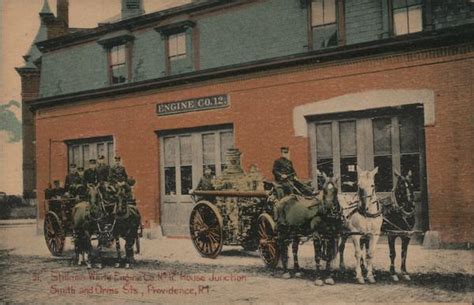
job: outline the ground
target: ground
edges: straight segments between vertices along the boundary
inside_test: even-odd
[[[408,257],[408,266],[413,281],[392,282],[388,273],[389,261],[387,244],[378,244],[375,262],[377,284],[357,285],[354,280],[353,248],[351,244],[346,245],[345,261],[349,269],[345,274],[336,273],[336,285],[319,287],[314,285],[312,248],[308,243],[302,246],[300,252],[300,264],[305,269],[302,278],[283,279],[280,272],[273,273],[265,268],[257,252],[244,251],[237,247],[224,247],[222,254],[216,259],[207,259],[199,256],[188,239],[141,239],[142,253],[136,256],[137,262],[132,269],[117,269],[113,267],[113,250],[106,252],[105,268],[88,270],[71,264],[72,250],[71,240],[67,238],[65,256],[58,258],[52,257],[47,249],[42,235],[37,235],[35,224],[0,225],[0,303],[42,303],[55,304],[74,303],[89,304],[108,303],[112,304],[127,303],[188,304],[286,304],[384,302],[454,302],[473,303],[473,251],[461,250],[427,250],[418,245],[410,245]]]

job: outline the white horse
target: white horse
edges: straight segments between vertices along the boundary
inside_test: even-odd
[[[346,221],[346,228],[349,232],[349,236],[353,242],[355,253],[356,264],[355,268],[356,272],[356,279],[358,283],[363,284],[365,283],[362,273],[361,263],[363,256],[363,250],[361,246],[361,239],[363,236],[366,247],[367,279],[370,283],[375,283],[375,279],[373,273],[373,260],[377,243],[380,235],[383,220],[382,213],[382,207],[377,198],[375,191],[374,178],[378,171],[378,167],[371,171],[363,170],[357,165],[358,179],[358,190],[354,201],[348,203],[341,196],[340,203],[344,210],[344,214]],[[347,236],[342,238],[340,250],[340,268],[344,270],[344,262],[343,258],[345,243]]]

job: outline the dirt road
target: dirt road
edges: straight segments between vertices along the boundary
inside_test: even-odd
[[[377,284],[356,285],[354,281],[352,246],[348,244],[345,259],[350,271],[336,274],[336,285],[319,287],[314,286],[312,251],[310,245],[301,246],[300,263],[304,269],[302,278],[282,279],[279,272],[274,273],[264,268],[257,252],[245,252],[236,247],[225,247],[223,253],[217,259],[211,260],[199,257],[189,240],[163,239],[142,241],[143,253],[136,256],[137,264],[131,270],[113,268],[113,250],[106,252],[105,268],[88,270],[71,264],[72,247],[69,239],[64,257],[54,258],[49,254],[42,237],[35,235],[35,228],[31,226],[0,227],[0,303],[35,303],[62,304],[69,303],[94,304],[102,303],[211,304],[290,304],[380,302],[461,302],[472,303],[473,289],[472,251],[438,250],[426,250],[416,245],[409,249],[408,267],[412,273],[412,282],[391,283],[388,271],[387,245],[379,245],[375,262]]]

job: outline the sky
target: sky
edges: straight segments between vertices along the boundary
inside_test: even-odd
[[[21,87],[20,78],[14,68],[20,67],[24,64],[22,56],[27,53],[40,25],[39,14],[45,0],[0,0],[0,190],[12,194],[22,194],[22,147],[21,136],[18,132],[21,121],[21,107],[13,101],[21,102]],[[116,16],[120,13],[120,0],[69,0],[69,27],[90,28],[97,26],[97,23]],[[147,13],[190,2],[190,0],[144,0],[145,11]],[[52,12],[56,15],[56,0],[48,0]]]

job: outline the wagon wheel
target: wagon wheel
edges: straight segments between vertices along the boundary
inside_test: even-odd
[[[277,245],[276,234],[275,230],[276,226],[271,216],[265,213],[259,216],[258,221],[259,251],[260,255],[267,267],[273,268],[277,266],[279,259],[279,253]]]
[[[49,212],[45,215],[44,226],[44,235],[47,247],[53,256],[61,256],[64,248],[65,240],[65,236],[64,229],[62,226],[58,216],[53,212]]]
[[[201,256],[211,258],[216,258],[221,252],[223,244],[223,221],[219,211],[215,206],[210,203],[205,201],[201,201],[192,210],[190,218],[190,233],[194,246]]]

